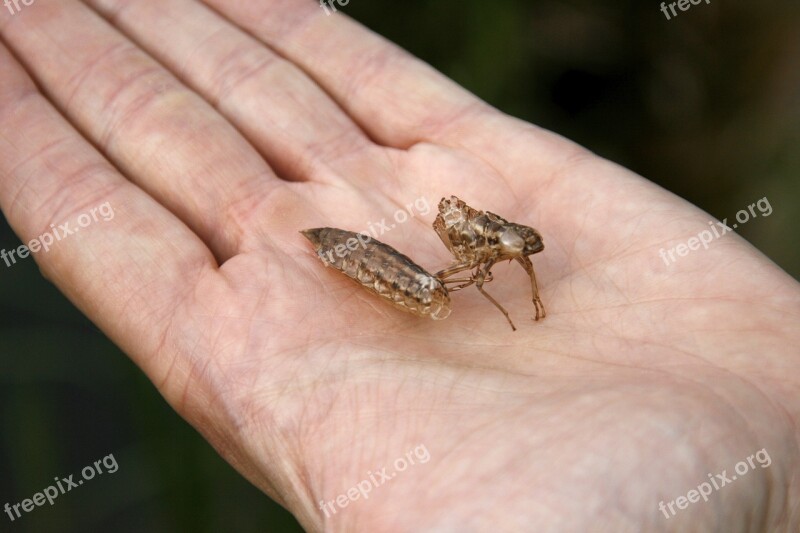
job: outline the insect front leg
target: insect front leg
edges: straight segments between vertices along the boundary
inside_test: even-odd
[[[483,268],[479,267],[475,279],[476,286],[480,292],[500,310],[504,315],[512,328],[513,332],[517,330],[511,319],[507,311],[490,295],[483,289],[483,284],[486,280],[487,274],[490,278],[491,274],[489,272],[494,263],[495,262],[488,262]]]
[[[446,280],[442,280],[442,283],[446,285],[452,283],[459,283],[461,284],[452,287],[448,287],[448,292],[454,292],[462,289],[471,285],[475,283],[475,278],[476,277],[472,276],[468,278],[453,278]]]
[[[455,265],[439,272],[435,276],[441,280],[443,284],[460,283],[462,284],[452,287],[448,287],[449,292],[454,292],[474,284],[476,280],[476,275],[472,274],[469,278],[462,278],[444,279],[449,276],[473,267],[471,264],[464,263],[462,264]],[[493,276],[491,272],[487,272],[483,282],[489,282],[493,280]]]
[[[535,308],[535,316],[534,320],[538,321],[546,316],[546,311],[540,298],[535,274],[532,263],[526,255],[521,257],[517,257],[516,259],[526,271],[530,278],[533,297],[533,301]]]
[[[474,266],[470,263],[460,263],[442,270],[436,273],[434,276],[442,280],[455,274],[472,268]]]

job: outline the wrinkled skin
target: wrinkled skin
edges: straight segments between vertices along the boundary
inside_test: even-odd
[[[658,255],[708,227],[709,215],[647,181],[565,140],[493,110],[439,74],[337,13],[327,17],[316,3],[293,0],[191,2],[187,0],[38,0],[15,15],[0,16],[0,206],[23,242],[108,200],[115,219],[90,226],[35,257],[44,274],[131,356],[175,409],[199,429],[231,464],[315,531],[797,531],[800,526],[800,457],[798,453],[800,405],[800,291],[796,282],[732,232],[668,266]],[[490,290],[518,321],[516,334],[475,290],[454,294],[452,316],[438,323],[395,310],[319,262],[298,229],[328,225],[359,231],[424,196],[432,207],[379,237],[433,271],[452,259],[430,227],[437,199],[450,194],[539,230],[548,247],[534,259],[548,317],[534,324],[525,273],[516,265],[496,265]],[[327,519],[317,502],[334,498],[421,444],[431,459],[408,469]],[[772,460],[668,519],[656,507],[682,495],[763,448]]]

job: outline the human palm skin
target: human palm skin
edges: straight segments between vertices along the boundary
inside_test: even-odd
[[[736,235],[729,234],[667,267],[657,253],[706,229],[709,215],[643,179],[553,134],[498,113],[424,65],[339,14],[328,17],[314,2],[190,0],[41,0],[0,21],[0,206],[23,242],[107,200],[115,209],[115,220],[85,229],[35,257],[44,274],[131,356],[165,397],[243,475],[289,509],[309,531],[796,531],[800,524],[800,353],[798,284]],[[298,230],[327,225],[358,231],[421,197],[434,204],[449,194],[542,232],[546,250],[532,257],[548,318],[534,323],[528,278],[518,264],[497,265],[487,290],[508,309],[519,330],[513,334],[501,314],[473,288],[452,294],[454,313],[445,321],[424,320],[395,310],[320,262]],[[433,272],[452,262],[430,225],[435,212],[417,216],[380,237]],[[431,454],[428,463],[414,465],[329,517],[319,507],[420,444]],[[773,460],[667,519],[657,507],[682,495],[763,448]]]

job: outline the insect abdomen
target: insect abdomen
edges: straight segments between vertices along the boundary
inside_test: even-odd
[[[301,231],[313,244],[319,258],[327,265],[332,266],[371,291],[402,309],[420,316],[429,316],[437,321],[450,315],[450,301],[448,292],[441,281],[392,247],[367,236],[335,228],[315,228]]]

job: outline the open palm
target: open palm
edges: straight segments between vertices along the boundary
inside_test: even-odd
[[[0,59],[0,202],[9,221],[25,241],[106,201],[115,209],[114,221],[92,226],[36,256],[42,270],[144,370],[165,397],[244,475],[292,511],[308,530],[411,531],[725,531],[794,531],[800,523],[800,386],[800,293],[798,284],[733,233],[667,266],[658,253],[708,228],[708,215],[647,181],[557,136],[503,115],[339,13],[328,18],[316,3],[299,1],[41,0],[2,21]],[[440,323],[401,313],[319,262],[298,230],[327,225],[359,232],[385,219],[390,230],[379,237],[434,272],[453,260],[430,226],[440,197],[451,195],[542,232],[546,250],[532,257],[548,317],[534,323],[528,278],[517,264],[496,265],[488,291],[508,309],[519,330],[513,333],[502,315],[473,288],[452,294],[453,315]],[[669,518],[658,508],[764,448],[772,460]],[[370,493],[336,499],[370,478]],[[403,224],[393,214],[413,211]]]

